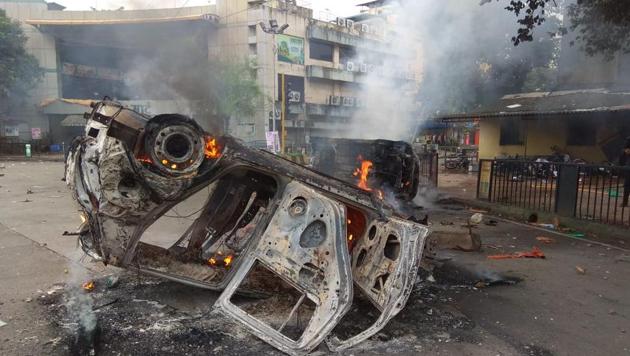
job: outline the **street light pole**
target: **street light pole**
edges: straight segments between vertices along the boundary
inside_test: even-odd
[[[272,49],[273,55],[272,59],[273,75],[273,88],[272,99],[273,109],[272,128],[272,132],[277,132],[276,125],[276,114],[277,110],[276,105],[276,98],[277,92],[276,88],[277,82],[276,66],[277,56],[278,49],[277,48],[276,35],[274,32],[272,35]]]
[[[272,46],[273,57],[272,61],[273,73],[273,89],[272,98],[273,102],[272,123],[272,132],[277,132],[276,123],[276,108],[277,110],[276,101],[276,84],[277,80],[276,65],[278,50],[276,43],[276,35],[285,33],[283,32],[289,27],[288,23],[281,26],[278,26],[277,20],[271,19],[268,21],[269,25],[261,21],[259,24],[263,32],[267,33],[272,35]],[[280,134],[279,137],[280,138],[282,147],[284,147],[284,138],[281,138],[284,135]]]

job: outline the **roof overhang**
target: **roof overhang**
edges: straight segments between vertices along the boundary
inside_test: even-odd
[[[445,122],[454,122],[471,121],[487,119],[498,119],[510,117],[519,117],[525,119],[537,119],[543,117],[556,116],[583,117],[584,115],[588,115],[623,112],[630,112],[630,105],[623,105],[625,106],[607,107],[579,110],[557,111],[524,111],[502,112],[475,113],[467,114],[456,114],[437,117],[436,119]]]
[[[447,122],[470,121],[484,119],[497,119],[509,117],[519,117],[523,119],[535,119],[564,116],[584,118],[584,116],[610,114],[624,112],[630,112],[630,93],[624,92],[610,92],[604,89],[585,89],[580,90],[549,92],[537,92],[506,95],[493,104],[465,113],[450,114],[438,116],[434,119]]]
[[[85,127],[87,122],[87,119],[82,115],[68,115],[60,122],[61,126],[68,127]]]
[[[91,100],[75,99],[49,99],[44,101],[39,105],[41,109],[42,113],[49,115],[83,115],[87,111],[91,110],[90,104],[94,101]]]
[[[211,24],[218,24],[219,20],[219,16],[212,14],[201,14],[199,15],[165,17],[132,18],[104,19],[32,19],[24,21],[28,24],[35,26],[79,26],[102,25],[119,25],[142,24],[147,24],[164,23],[186,21],[200,21],[207,22]]]

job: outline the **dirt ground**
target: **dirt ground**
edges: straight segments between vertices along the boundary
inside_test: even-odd
[[[0,320],[7,324],[0,327],[0,355],[71,354],[86,351],[85,344],[75,343],[77,334],[91,338],[101,355],[250,354],[281,354],[275,349],[247,333],[245,329],[211,309],[219,294],[92,263],[77,251],[75,239],[60,236],[64,230],[72,230],[79,222],[70,194],[61,180],[63,163],[36,162],[0,162],[0,218]],[[496,226],[481,225],[474,231],[481,236],[483,245],[480,252],[442,251],[438,255],[443,264],[434,273],[435,283],[426,273],[419,279],[406,308],[375,337],[342,354],[380,355],[384,353],[442,355],[630,355],[629,319],[630,315],[630,252],[624,249],[630,242],[621,240],[614,246],[579,240],[486,216],[485,221],[496,220]],[[433,229],[448,224],[462,225],[472,213],[465,207],[444,201],[427,207]],[[486,256],[532,250],[537,245],[545,254],[545,259],[490,260]],[[96,277],[96,289],[89,294],[77,289],[77,283]],[[240,302],[246,307],[275,300],[243,298]],[[96,332],[85,335],[78,326],[96,322]],[[359,302],[351,314],[361,313],[363,306]],[[539,241],[536,237],[549,237],[550,244]],[[323,344],[315,353],[327,354]],[[112,284],[111,274],[119,279]]]

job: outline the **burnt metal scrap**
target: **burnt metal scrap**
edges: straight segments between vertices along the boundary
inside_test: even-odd
[[[250,329],[252,333],[277,348],[289,354],[306,354],[325,341],[331,350],[344,350],[372,336],[403,308],[412,290],[428,231],[426,227],[401,217],[376,194],[329,176],[321,174],[264,151],[251,149],[230,136],[215,136],[206,132],[192,119],[176,114],[147,117],[109,100],[93,104],[84,135],[74,141],[66,163],[66,180],[82,210],[85,220],[79,231],[79,244],[87,254],[108,264],[139,271],[207,289],[222,291],[215,307]],[[233,296],[239,291],[256,287],[248,282],[262,271],[286,285],[297,295],[297,302],[283,323],[275,325],[240,307]],[[208,189],[207,200],[183,235],[174,237],[167,248],[143,242],[142,237],[146,230],[175,206],[204,189]],[[373,325],[357,335],[342,340],[334,330],[359,295],[372,303],[380,313]],[[298,333],[288,332],[287,322],[304,306],[310,313],[310,319]]]

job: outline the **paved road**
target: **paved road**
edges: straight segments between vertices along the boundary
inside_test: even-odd
[[[482,237],[484,246],[481,253],[445,252],[460,267],[454,270],[473,272],[483,275],[504,274],[520,277],[524,281],[514,286],[481,289],[478,293],[461,293],[454,296],[456,308],[469,317],[488,332],[509,343],[517,349],[528,354],[589,355],[597,354],[614,355],[630,354],[630,262],[628,251],[568,238],[522,225],[499,221],[496,227],[483,225],[476,230]],[[536,245],[545,253],[546,259],[488,260],[487,255],[506,254],[530,250]],[[461,212],[444,212],[435,217],[443,221],[464,222]],[[536,237],[548,237],[554,240],[549,245],[538,241]],[[584,275],[578,271],[578,267],[584,270]]]
[[[506,273],[523,278],[521,284],[478,289],[470,288],[451,288],[445,292],[449,299],[437,307],[453,309],[469,318],[474,325],[475,338],[468,340],[451,340],[442,331],[433,339],[445,341],[420,348],[424,354],[510,355],[514,354],[537,355],[630,355],[630,278],[630,256],[621,250],[553,235],[528,227],[501,221],[496,227],[482,225],[478,230],[484,242],[483,251],[471,253],[444,251],[442,255],[454,262],[453,273],[441,273],[452,279],[460,274],[479,274]],[[28,301],[60,282],[81,280],[90,276],[114,271],[81,259],[74,239],[60,237],[62,231],[75,229],[79,221],[70,194],[61,180],[64,164],[52,162],[0,162],[0,207],[0,319],[9,324],[0,328],[0,354],[41,354],[54,344],[55,334],[40,315],[35,303]],[[431,221],[434,225],[446,221],[462,224],[471,213],[458,206],[431,212]],[[528,250],[534,245],[541,246],[547,259],[488,260],[487,255]],[[411,325],[404,310],[391,327]],[[553,244],[543,244],[536,239],[539,235],[554,238]],[[413,316],[414,305],[410,305],[407,316]],[[576,270],[578,266],[586,271],[583,275]]]

